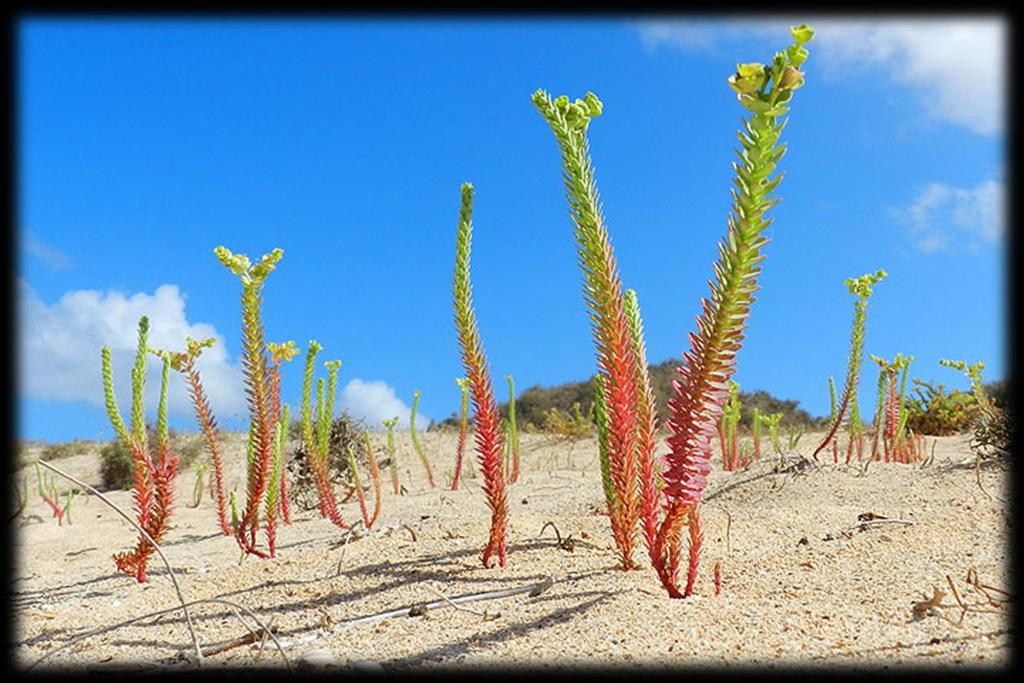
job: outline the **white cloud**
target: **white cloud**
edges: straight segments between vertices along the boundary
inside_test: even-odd
[[[27,233],[22,244],[26,252],[38,258],[51,269],[57,271],[69,270],[74,267],[73,261],[63,252],[45,243],[32,233]]]
[[[68,292],[52,305],[44,302],[24,280],[19,280],[19,393],[27,397],[103,405],[100,352],[104,344],[111,349],[115,392],[124,412],[130,403],[130,374],[137,346],[137,324],[143,314],[150,319],[149,345],[153,348],[184,349],[186,336],[217,339],[215,345],[205,350],[197,363],[212,409],[220,422],[242,415],[246,409],[240,367],[229,362],[224,340],[211,324],[187,322],[184,297],[175,285],[161,285],[153,294],[137,293],[130,296],[114,291],[79,290]],[[191,416],[192,408],[181,374],[172,372],[168,395],[169,412],[181,416]],[[146,400],[147,413],[155,414],[160,382],[160,360],[151,356],[148,361]]]
[[[749,41],[750,37],[771,38],[775,43],[788,38],[788,25],[805,22],[817,29],[811,53],[820,52],[829,78],[838,78],[857,70],[881,70],[891,81],[909,86],[917,95],[930,116],[966,127],[978,133],[991,134],[1001,131],[1004,124],[1007,29],[1004,21],[996,18],[979,18],[844,20],[832,18],[801,17],[784,20],[660,20],[640,22],[636,27],[649,50],[664,44],[687,50],[714,50],[723,42]],[[758,57],[745,51],[736,55],[739,61]],[[739,46],[729,45],[730,53]]]
[[[340,408],[356,418],[365,421],[368,427],[380,430],[382,420],[399,417],[398,427],[408,428],[411,408],[397,397],[394,389],[383,381],[365,381],[357,378],[352,380],[342,389],[339,402]],[[418,429],[427,429],[431,420],[418,412],[416,422]]]
[[[1006,231],[1005,206],[1005,190],[1003,182],[991,179],[974,187],[959,188],[935,182],[924,187],[910,205],[894,210],[894,216],[908,228],[911,241],[917,249],[926,252],[949,250],[955,247],[975,248],[980,242],[994,242],[1000,239]]]

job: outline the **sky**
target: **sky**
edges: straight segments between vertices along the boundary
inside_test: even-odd
[[[537,87],[575,98],[593,90],[605,106],[588,130],[597,180],[623,283],[638,292],[651,362],[677,358],[686,349],[725,229],[737,129],[745,112],[725,82],[739,62],[762,61],[789,44],[788,25],[807,21],[818,29],[783,137],[789,145],[760,283],[735,377],[744,391],[763,389],[819,415],[829,413],[827,378],[845,376],[854,299],[842,281],[883,267],[889,273],[869,302],[865,351],[880,356],[915,355],[910,375],[964,389],[968,381],[937,363],[946,357],[986,362],[986,381],[1006,376],[1005,53],[1009,30],[1002,17],[737,16],[712,17],[310,19],[23,18],[18,27],[17,188],[18,434],[25,440],[111,439],[100,381],[100,348],[111,347],[118,400],[126,410],[139,316],[149,315],[151,346],[182,349],[187,336],[217,338],[199,365],[220,425],[242,429],[246,413],[240,366],[240,282],[212,254],[218,244],[254,258],[281,246],[285,256],[265,284],[263,314],[268,341],[321,342],[320,360],[341,359],[338,406],[374,424],[398,414],[406,425],[414,391],[422,390],[420,427],[458,411],[461,365],[450,296],[460,183],[476,185],[472,277],[479,325],[500,401],[507,398],[506,374],[513,374],[517,389],[582,380],[595,372],[595,359],[555,139],[529,100]],[[194,432],[195,424],[181,377],[173,378],[170,395],[171,427]],[[283,399],[295,408],[301,400],[302,356],[284,368]],[[873,405],[874,364],[865,358],[861,405]],[[151,362],[146,410],[154,414],[160,365]]]

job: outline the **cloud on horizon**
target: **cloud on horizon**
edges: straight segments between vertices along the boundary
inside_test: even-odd
[[[411,407],[398,398],[394,389],[383,381],[366,381],[357,378],[352,380],[342,389],[339,399],[340,408],[354,417],[364,421],[370,429],[382,429],[381,420],[399,417],[397,428],[408,428]],[[425,430],[432,420],[418,412],[416,423],[418,429]]]
[[[988,135],[1000,133],[1004,129],[1007,56],[1007,31],[1005,22],[997,18],[843,20],[832,18],[796,17],[789,19],[660,19],[637,22],[635,26],[645,46],[652,50],[664,45],[690,51],[717,51],[723,42],[731,44],[755,38],[787,39],[789,25],[806,22],[815,27],[814,49],[821,52],[827,79],[841,79],[846,72],[881,70],[892,82],[910,87],[930,117],[965,127],[977,133]]]
[[[184,349],[186,336],[217,339],[215,345],[205,351],[197,363],[213,412],[221,422],[239,417],[246,411],[240,367],[228,360],[224,339],[212,324],[188,322],[185,310],[185,298],[177,286],[168,284],[159,286],[153,294],[139,293],[129,295],[116,291],[77,290],[68,292],[52,305],[44,302],[24,279],[19,279],[19,321],[18,338],[19,394],[32,398],[103,405],[100,351],[105,344],[111,351],[115,392],[125,419],[130,405],[130,375],[136,351],[138,319],[144,314],[150,318],[149,345],[157,348]],[[192,408],[182,376],[172,372],[168,392],[168,413],[180,416],[192,416]],[[155,412],[160,382],[160,360],[151,356],[148,363],[145,403],[148,415]]]
[[[920,251],[928,253],[961,249],[975,250],[983,243],[992,243],[1001,239],[1006,230],[1005,187],[1001,180],[990,179],[974,187],[960,188],[936,182],[930,183],[921,189],[910,204],[893,210],[894,217],[907,228],[913,246]]]

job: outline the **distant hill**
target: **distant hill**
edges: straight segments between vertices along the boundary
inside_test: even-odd
[[[553,408],[570,415],[574,403],[578,402],[585,415],[590,410],[593,402],[593,376],[585,381],[566,383],[551,387],[533,386],[522,391],[516,398],[517,422],[524,427],[529,423],[536,427],[542,426],[545,421],[544,413]],[[753,408],[758,408],[762,413],[783,412],[781,425],[786,427],[799,426],[810,428],[821,428],[828,418],[815,418],[799,407],[799,401],[779,399],[762,390],[747,393],[740,388],[739,397],[743,406],[741,424],[749,427]],[[658,408],[661,424],[667,419],[667,400],[671,393],[671,382],[676,376],[676,369],[681,363],[676,360],[668,360],[648,367]],[[453,414],[441,423],[445,425],[457,425],[457,415]],[[507,403],[502,403],[498,405],[503,416],[507,416]]]

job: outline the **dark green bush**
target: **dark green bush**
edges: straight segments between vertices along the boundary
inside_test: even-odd
[[[129,449],[122,444],[120,440],[115,439],[102,446],[100,450],[101,470],[101,487],[107,490],[121,490],[131,488],[134,484],[133,461]]]

